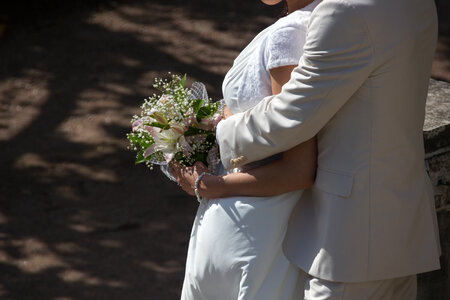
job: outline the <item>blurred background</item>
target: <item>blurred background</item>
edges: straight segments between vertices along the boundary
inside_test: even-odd
[[[165,77],[169,71],[190,76],[188,82],[203,81],[213,99],[221,99],[221,82],[237,54],[259,31],[273,22],[281,14],[281,6],[266,7],[260,1],[224,0],[121,0],[65,0],[5,0],[0,2],[0,299],[48,299],[61,300],[84,299],[179,299],[190,230],[197,207],[196,199],[186,195],[158,171],[150,171],[144,166],[133,166],[135,153],[128,150],[125,134],[129,132],[131,116],[139,112],[139,106],[145,97],[153,93],[152,84],[155,77]],[[439,43],[433,68],[433,78],[450,82],[450,6],[448,0],[437,0],[440,23]]]

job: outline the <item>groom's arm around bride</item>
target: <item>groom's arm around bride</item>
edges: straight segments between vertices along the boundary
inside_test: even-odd
[[[315,185],[304,194],[292,216],[284,246],[287,257],[316,280],[331,282],[362,283],[402,278],[439,268],[439,246],[431,186],[425,171],[422,132],[425,102],[437,35],[437,19],[433,0],[324,0],[312,14],[303,55],[298,66],[280,94],[266,99],[247,112],[234,115],[219,124],[218,134],[223,164],[229,168],[252,162],[289,149],[317,135],[318,139],[318,167]]]

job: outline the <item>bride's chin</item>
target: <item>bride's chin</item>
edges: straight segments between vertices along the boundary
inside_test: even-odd
[[[267,5],[275,5],[280,3],[281,2],[283,1],[281,0],[262,0],[260,1]]]

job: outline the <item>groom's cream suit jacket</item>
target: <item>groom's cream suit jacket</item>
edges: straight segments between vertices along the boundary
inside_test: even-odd
[[[432,187],[425,171],[422,132],[429,76],[437,38],[437,18],[433,0],[325,0],[312,12],[303,56],[280,94],[265,99],[248,112],[236,114],[219,124],[218,133],[222,161],[226,168],[237,167],[286,150],[317,135],[318,139],[318,168],[314,187],[305,191],[291,217],[284,245],[285,254],[291,261],[310,274],[321,279],[344,282],[357,282],[392,278],[439,269],[439,245]]]

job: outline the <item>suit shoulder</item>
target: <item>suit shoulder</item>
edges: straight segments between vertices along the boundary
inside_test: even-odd
[[[311,45],[321,45],[325,46],[329,44],[338,45],[342,45],[358,43],[367,45],[371,45],[371,35],[365,19],[359,4],[350,3],[345,0],[330,0],[321,2],[311,14],[311,17],[307,32],[309,43]]]
[[[367,8],[373,7],[375,4],[373,0],[351,0],[353,1],[345,0],[325,0],[318,4],[318,5],[314,11],[318,9],[319,8],[327,7],[344,8],[350,8],[354,10],[363,10]]]
[[[367,8],[371,6],[361,1],[350,2],[346,0],[328,0],[320,3],[312,13],[312,17],[316,17],[320,15],[326,15],[335,17],[339,16],[339,17],[360,18],[360,14]]]

